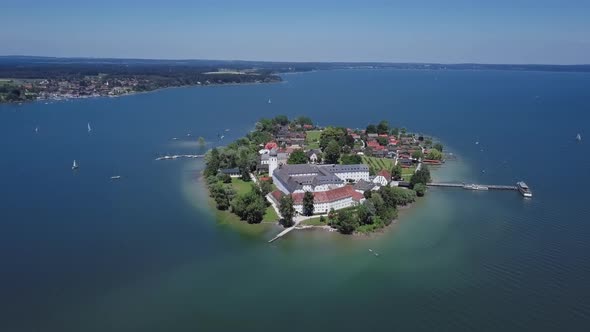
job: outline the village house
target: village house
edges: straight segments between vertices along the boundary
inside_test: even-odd
[[[309,162],[313,164],[319,163],[321,158],[321,150],[317,149],[307,150],[306,155],[307,157]]]
[[[373,180],[373,183],[379,184],[381,186],[387,186],[391,181],[392,177],[390,172],[386,170],[381,170],[375,177]]]
[[[237,168],[231,168],[229,169],[220,169],[219,171],[220,173],[228,175],[233,178],[237,178],[241,176],[241,173],[239,169]]]

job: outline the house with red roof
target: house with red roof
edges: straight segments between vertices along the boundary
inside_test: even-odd
[[[388,185],[391,181],[392,180],[392,176],[390,172],[386,170],[381,170],[381,171],[377,173],[377,174],[373,180],[373,183],[380,184],[378,185],[384,186]]]
[[[274,141],[269,141],[271,142],[266,143],[264,147],[265,149],[270,150],[278,148],[278,144]]]
[[[326,191],[313,192],[314,198],[314,214],[323,214],[327,213],[332,209],[337,210],[353,206],[362,203],[365,199],[363,195],[355,190],[352,185],[347,185],[342,187]],[[295,210],[299,213],[303,213],[303,201],[304,193],[299,193],[290,194],[293,196]],[[278,193],[277,194],[273,193],[271,196],[275,198],[280,197]]]

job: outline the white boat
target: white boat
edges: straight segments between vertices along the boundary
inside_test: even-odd
[[[89,124],[88,122],[87,127],[89,134],[92,130],[91,125],[90,127],[90,122]]]
[[[487,190],[490,189],[486,186],[474,184],[469,184],[464,186],[465,189],[474,190]]]
[[[231,130],[229,129],[225,129],[225,132],[229,132]]]
[[[532,197],[532,192],[531,192],[529,187],[523,181],[519,181],[518,183],[517,181],[517,187],[519,191],[524,197],[528,198]]]
[[[578,133],[576,137],[577,142],[578,141],[581,141],[582,139],[581,134]]]
[[[178,140],[178,138],[177,137],[173,137],[172,140]]]
[[[110,179],[116,180],[114,179],[119,179],[122,177],[119,175],[115,175],[117,176],[111,176]]]
[[[72,170],[75,170],[79,168],[79,166],[76,161],[76,160],[73,161]]]
[[[226,136],[222,135],[221,134],[220,139],[222,139]]]
[[[268,100],[268,104],[271,104],[272,102],[270,98]]]
[[[38,133],[39,129],[38,125],[35,129],[35,133]]]

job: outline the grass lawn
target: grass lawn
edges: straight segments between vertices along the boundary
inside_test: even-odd
[[[319,140],[321,135],[321,131],[319,130],[313,130],[311,131],[307,131],[306,134],[306,143],[310,149],[315,149],[319,148]]]
[[[412,167],[408,168],[402,168],[402,178],[406,181],[410,181],[411,176],[414,174],[416,167]]]
[[[241,195],[247,193],[251,191],[251,186],[254,182],[246,182],[238,178],[232,178],[232,186],[236,192],[236,194]],[[262,222],[276,222],[279,218],[276,212],[271,205],[266,210],[265,215]],[[237,216],[235,217],[239,220]]]
[[[239,178],[232,178],[232,186],[238,195],[244,194],[250,192],[252,183],[254,182],[246,182],[242,180]]]
[[[378,172],[382,170],[386,170],[391,171],[393,167],[393,161],[392,159],[384,158],[380,158],[365,156],[363,156],[362,159],[363,163],[367,164],[367,165],[371,166]]]
[[[326,217],[326,222],[320,222],[320,217],[316,217],[318,218],[313,218],[305,220],[301,222],[301,225],[306,225],[319,226],[323,226],[327,225],[327,219]]]
[[[272,206],[269,206],[266,210],[264,217],[262,221],[263,222],[270,222],[274,223],[278,222],[279,218],[276,212]]]

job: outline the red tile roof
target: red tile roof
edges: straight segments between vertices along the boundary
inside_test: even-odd
[[[377,175],[382,176],[388,181],[391,181],[391,173],[389,171],[385,170],[381,170]]]
[[[319,192],[314,192],[314,203],[328,203],[337,201],[345,199],[349,197],[358,202],[364,198],[363,194],[361,194],[354,190],[350,184],[345,186],[327,191]],[[302,204],[304,195],[304,193],[294,193],[292,195],[295,205]]]
[[[279,190],[274,190],[276,191],[271,192],[272,197],[277,201],[280,202],[280,200],[284,194]]]
[[[266,149],[270,150],[274,148],[277,148],[278,146],[279,145],[275,142],[273,141],[269,141],[271,142],[266,143],[265,148]]]

